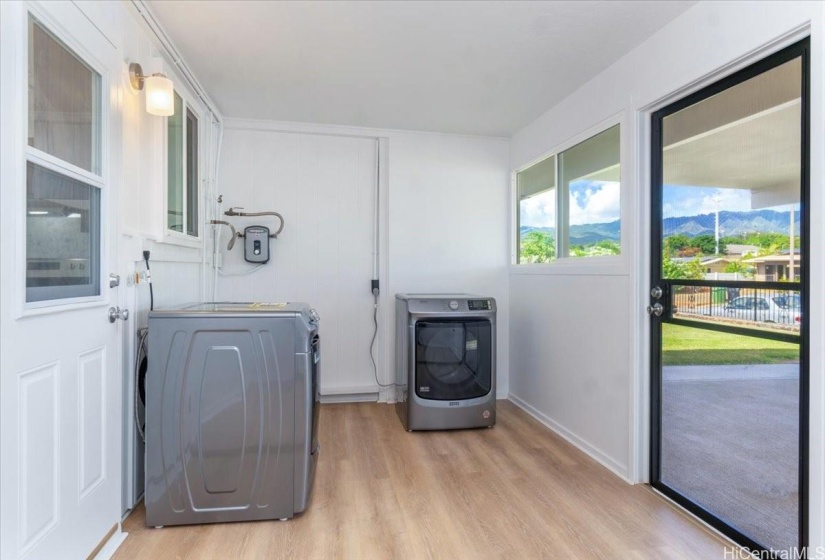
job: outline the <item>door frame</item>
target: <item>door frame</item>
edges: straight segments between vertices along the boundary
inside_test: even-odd
[[[640,283],[646,301],[652,301],[647,291],[660,281],[662,241],[662,200],[661,119],[799,56],[802,65],[800,196],[801,213],[800,234],[805,241],[800,250],[802,264],[798,291],[803,295],[800,334],[799,441],[799,525],[798,546],[802,551],[808,546],[809,460],[809,402],[810,272],[811,268],[810,253],[810,81],[810,31],[784,38],[777,49],[756,53],[735,71],[722,77],[714,76],[687,92],[679,92],[656,104],[640,114],[648,128],[640,152],[650,158],[642,163],[650,174],[644,212],[650,219],[648,234],[640,244],[644,246],[642,254],[646,254],[648,284]],[[649,422],[648,481],[653,488],[720,532],[752,550],[764,550],[763,546],[681,494],[659,482],[661,433],[661,319],[657,318],[646,324],[649,331],[645,346],[648,357],[649,408],[646,415]],[[714,330],[744,334],[753,333],[750,329],[722,326],[716,326]],[[666,287],[660,300],[665,304],[665,317],[670,314],[669,291]],[[713,281],[686,281],[679,281],[678,285],[716,285]],[[788,286],[779,283],[760,282],[761,287],[782,289]],[[787,338],[777,334],[776,339]],[[732,285],[738,282],[725,282]]]

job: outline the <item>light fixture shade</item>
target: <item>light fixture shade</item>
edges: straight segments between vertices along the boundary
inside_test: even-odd
[[[161,74],[156,74],[145,77],[146,108],[147,112],[154,115],[163,116],[170,116],[174,114],[174,90],[172,81]]]

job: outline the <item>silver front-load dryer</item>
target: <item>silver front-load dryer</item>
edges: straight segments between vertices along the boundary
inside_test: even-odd
[[[307,508],[319,449],[317,438],[318,408],[316,404],[319,361],[318,315],[307,304],[211,303],[149,312],[149,352],[152,357],[146,379],[146,523],[150,526],[289,518]]]
[[[396,380],[398,391],[397,412],[406,430],[436,430],[489,427],[496,423],[496,301],[491,297],[463,294],[396,294]]]

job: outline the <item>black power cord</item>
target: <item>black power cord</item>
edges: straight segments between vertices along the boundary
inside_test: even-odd
[[[154,307],[154,302],[153,287],[151,281],[151,277],[147,278],[149,283],[150,299],[150,311],[153,311]],[[150,255],[150,251],[144,249],[143,253],[143,257],[146,265],[147,272],[147,276],[149,276],[150,267],[149,263]]]
[[[374,357],[374,347],[378,332],[378,323],[377,319],[379,288],[379,280],[373,279],[371,282],[371,289],[374,299],[374,310],[373,314],[374,330],[369,350],[371,360],[373,369],[374,378],[377,385],[381,388],[387,388],[395,386],[395,383],[383,384],[378,380],[376,359]]]

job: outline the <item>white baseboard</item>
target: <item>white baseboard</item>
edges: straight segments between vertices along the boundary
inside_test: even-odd
[[[110,537],[106,543],[95,556],[93,560],[107,560],[111,559],[119,547],[125,540],[128,536],[128,533],[118,530]]]
[[[368,392],[364,393],[343,393],[321,394],[320,397],[320,401],[322,404],[329,403],[345,403],[368,402],[377,402],[378,396],[378,392]]]
[[[628,471],[627,466],[622,465],[613,459],[607,454],[569,430],[548,416],[538,410],[516,395],[510,393],[509,400],[558,435],[582,451],[629,484],[634,484],[628,475]]]
[[[395,404],[395,388],[382,388],[377,385],[363,385],[361,386],[339,387],[323,388],[320,392],[320,403],[376,402],[390,404]]]
[[[321,396],[327,396],[355,394],[377,394],[379,389],[378,385],[363,385],[359,386],[337,387],[324,388],[320,390]]]

